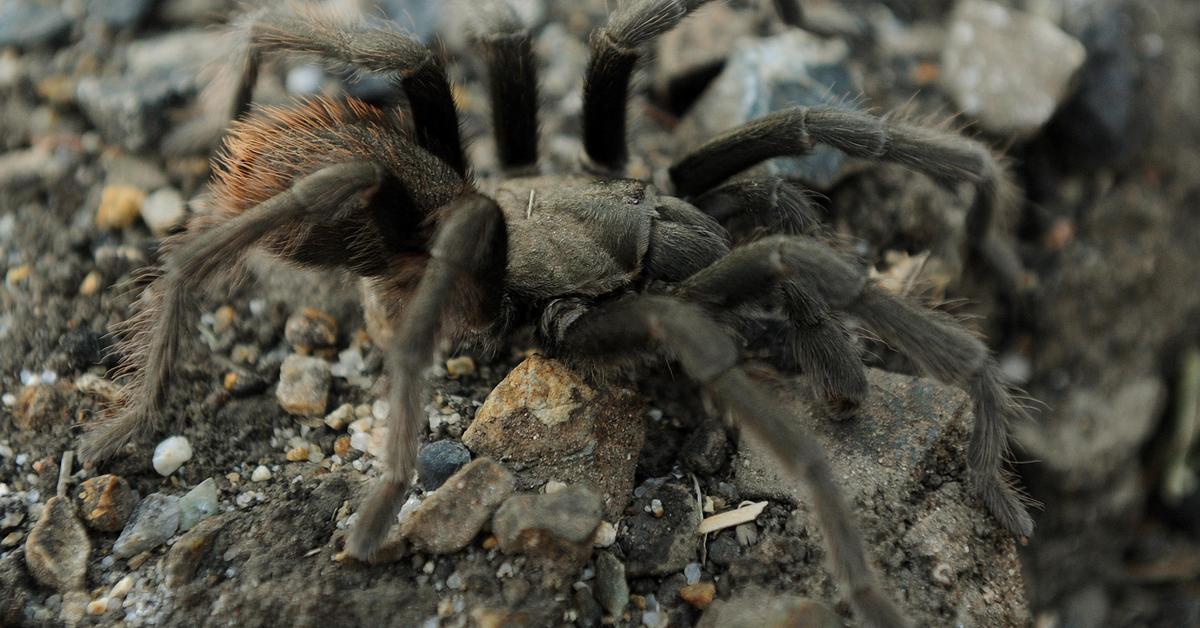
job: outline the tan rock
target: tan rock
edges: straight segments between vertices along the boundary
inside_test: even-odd
[[[95,218],[97,226],[102,229],[122,229],[132,225],[139,215],[145,198],[145,192],[136,187],[128,185],[109,185],[104,188]]]
[[[487,456],[508,462],[517,472],[517,484],[523,490],[530,490],[552,480],[589,486],[602,497],[606,517],[615,520],[624,508],[633,487],[634,471],[644,438],[640,401],[631,392],[623,389],[595,389],[561,362],[534,354],[517,366],[489,395],[463,436],[463,442],[477,456]]]

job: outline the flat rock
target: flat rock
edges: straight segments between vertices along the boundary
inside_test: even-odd
[[[419,549],[437,554],[452,553],[466,547],[475,537],[500,505],[512,494],[515,484],[514,478],[505,468],[488,458],[480,458],[465,466],[452,476],[436,491],[430,494],[401,524],[401,533]]]
[[[193,579],[201,561],[211,548],[219,532],[229,523],[232,513],[223,516],[209,518],[200,522],[179,538],[167,553],[164,569],[168,586],[175,588],[187,583]]]
[[[936,381],[868,369],[869,392],[856,419],[842,422],[831,421],[821,412],[812,412],[814,400],[802,384],[787,385],[780,391],[796,410],[796,416],[823,446],[833,468],[834,476],[849,498],[881,491],[899,496],[910,490],[922,467],[942,450],[959,448],[966,443],[964,430],[971,412],[966,394]],[[806,500],[804,488],[780,473],[778,462],[750,439],[742,438],[735,463],[735,483],[744,499],[766,499],[796,503]]]
[[[849,53],[848,46],[842,40],[826,40],[797,29],[793,29],[772,37],[742,39],[734,47],[721,73],[708,87],[677,128],[676,137],[684,139],[684,149],[691,149],[710,138],[734,127],[767,114],[797,105],[808,106],[825,105],[854,108],[853,99],[862,93],[861,82],[846,64]],[[798,177],[819,188],[828,189],[841,175],[847,159],[841,152],[826,146],[820,146],[807,157],[771,160],[755,169],[756,173]]]
[[[488,396],[463,436],[463,442],[476,456],[488,456],[501,461],[515,472],[520,490],[529,490],[551,480],[586,485],[602,497],[606,517],[615,520],[626,504],[633,485],[634,473],[644,436],[640,404],[632,393],[623,389],[597,390],[588,385],[580,376],[558,361],[534,355],[519,364]]]
[[[135,511],[131,520],[127,525],[113,546],[113,555],[119,558],[127,558],[158,547],[167,541],[178,530],[180,517],[179,497],[160,493],[155,493],[144,498]]]
[[[330,364],[325,361],[314,357],[292,354],[285,359],[280,368],[280,377],[276,392],[276,397],[282,408],[290,414],[304,416],[320,416],[325,414],[332,377]]]
[[[697,557],[701,539],[697,532],[702,513],[691,490],[683,485],[669,482],[652,486],[633,502],[633,508],[637,513],[625,518],[622,524],[623,532],[618,539],[626,557],[626,569],[631,576],[664,575],[680,571]]]
[[[630,592],[626,578],[625,566],[612,552],[602,551],[597,554],[595,561],[595,588],[594,597],[601,606],[606,614],[612,617],[621,617],[623,612],[629,601]]]
[[[83,588],[91,552],[91,544],[85,528],[76,515],[74,504],[67,496],[56,496],[48,500],[38,521],[30,532],[25,544],[25,558],[27,568],[37,581],[44,585],[65,593]]]
[[[28,0],[12,0],[0,4],[0,48],[11,46],[22,48],[49,46],[62,42],[71,31],[72,22],[56,4],[50,4]]]
[[[1085,61],[1086,51],[1082,44],[1044,17],[1013,10],[988,0],[961,0],[955,8],[942,57],[941,85],[965,113],[978,119],[982,126],[993,133],[1018,135],[1031,133],[1048,121],[1068,93],[1073,77]]]
[[[856,418],[841,423],[829,420],[824,412],[812,412],[815,402],[806,383],[792,379],[776,387],[782,403],[794,408],[796,420],[802,422],[826,452],[836,482],[850,506],[854,522],[866,541],[868,556],[885,570],[881,577],[890,596],[916,617],[925,617],[919,609],[949,607],[968,625],[1027,625],[1030,621],[1015,539],[1001,528],[969,486],[965,473],[966,451],[974,415],[966,393],[928,379],[868,369],[869,392]],[[734,477],[742,499],[762,499],[798,505],[789,524],[823,547],[824,535],[804,488],[779,475],[777,463],[747,438],[741,439]],[[757,545],[744,548],[743,554],[770,562],[792,555],[791,541],[778,538],[774,532],[764,531]]]
[[[151,76],[127,76],[106,78],[84,77],[77,84],[75,97],[81,109],[107,142],[135,151],[151,148],[162,135],[168,125],[167,114],[169,108],[180,104],[197,89],[192,79],[186,76],[173,74],[156,74]]]
[[[187,531],[203,520],[217,513],[218,509],[218,495],[215,481],[211,478],[207,478],[191,490],[180,499],[180,520],[179,527],[180,531]]]
[[[499,542],[500,549],[509,554],[520,553],[558,575],[572,574],[584,565],[591,554],[594,533],[601,521],[602,504],[598,495],[582,485],[570,485],[554,493],[516,495],[505,501],[497,511],[493,519],[493,530]]]
[[[116,475],[107,474],[88,479],[81,484],[77,493],[78,505],[84,521],[90,528],[104,532],[115,532],[122,529],[137,506],[138,498],[126,480]]]

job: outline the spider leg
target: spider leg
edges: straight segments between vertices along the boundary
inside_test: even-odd
[[[583,358],[617,357],[631,350],[660,347],[675,355],[689,376],[704,385],[710,394],[735,415],[739,427],[766,447],[780,460],[787,472],[808,487],[825,536],[832,567],[843,584],[854,609],[865,625],[887,627],[908,625],[905,619],[879,587],[850,513],[833,478],[824,453],[797,420],[740,368],[737,348],[728,331],[709,318],[697,305],[664,296],[644,296],[608,304],[583,314],[564,331],[558,346],[566,353]]]
[[[886,342],[908,356],[921,371],[942,381],[965,388],[974,402],[975,422],[968,452],[968,463],[974,487],[1001,525],[1016,535],[1032,535],[1033,524],[1020,495],[1010,483],[1002,467],[1010,421],[1026,416],[1004,383],[1000,370],[985,346],[950,319],[878,289],[868,281],[865,273],[823,244],[804,238],[774,235],[733,250],[724,260],[698,273],[683,285],[684,295],[704,288],[706,294],[720,294],[726,299],[747,299],[780,281],[788,280],[833,308],[858,316]]]
[[[1006,181],[1004,173],[988,149],[979,143],[956,134],[902,123],[860,112],[833,108],[797,106],[754,120],[717,136],[670,167],[670,176],[677,193],[689,196],[701,194],[736,174],[770,158],[807,155],[818,142],[832,146],[852,156],[898,162],[943,183],[970,182],[976,187],[975,197],[966,217],[967,246],[977,258],[989,265],[1004,282],[1009,294],[1018,294],[1022,269],[1015,252],[995,238],[992,232],[993,217]]]
[[[781,19],[786,25],[800,28],[804,28],[805,24],[805,14],[802,5],[801,0],[774,0],[775,8]]]
[[[121,396],[114,404],[113,414],[90,426],[82,441],[81,456],[89,460],[101,460],[109,457],[138,433],[156,427],[162,415],[162,408],[174,370],[181,339],[187,326],[192,294],[220,273],[233,267],[243,254],[264,236],[284,225],[314,215],[334,214],[354,196],[371,192],[381,182],[382,170],[371,162],[355,162],[329,166],[298,180],[291,188],[227,221],[190,236],[169,254],[163,274],[145,291],[139,314],[135,317],[123,343],[128,352],[121,366]]]
[[[638,47],[676,26],[685,16],[709,0],[630,0],[618,4],[609,17],[607,24],[593,33],[590,39],[590,56],[585,78],[583,101],[583,140],[585,151],[585,165],[590,169],[613,174],[623,173],[628,157],[626,138],[626,118],[631,74],[640,55]]]
[[[390,408],[384,473],[363,503],[358,520],[346,544],[348,555],[369,561],[384,539],[388,529],[394,522],[415,465],[419,431],[425,420],[422,410],[424,399],[423,372],[432,364],[437,338],[446,309],[452,304],[479,313],[484,318],[498,309],[507,255],[507,244],[504,220],[499,208],[491,199],[472,193],[455,200],[444,209],[445,221],[439,228],[432,247],[430,260],[416,290],[406,306],[396,334],[387,350],[386,365],[391,381],[389,394]]]
[[[747,263],[739,249],[734,249],[735,254],[723,258],[678,285],[674,295],[724,311],[776,291],[788,317],[784,346],[787,350],[780,365],[786,370],[801,370],[808,379],[819,397],[827,401],[835,419],[849,418],[865,398],[868,387],[864,368],[857,350],[851,343],[847,332],[821,297],[779,272],[762,273],[759,265]]]
[[[737,236],[747,235],[756,230],[768,233],[801,234],[811,235],[817,233],[822,227],[820,212],[802,187],[781,177],[770,176],[749,178],[724,184],[688,201],[734,231]]]
[[[483,27],[479,36],[479,45],[487,66],[492,112],[492,125],[501,164],[506,171],[517,172],[536,167],[538,134],[537,110],[536,61],[533,54],[530,35],[510,5],[500,0],[494,0],[481,6]]]
[[[303,6],[255,12],[242,18],[238,26],[240,51],[233,99],[226,120],[200,119],[168,139],[168,149],[178,152],[193,150],[217,139],[227,120],[239,120],[248,113],[262,58],[268,53],[293,53],[313,55],[322,60],[345,64],[355,70],[380,74],[399,84],[406,95],[418,144],[444,161],[462,175],[466,172],[467,162],[461,141],[458,117],[443,63],[434,52],[408,35],[318,7]]]

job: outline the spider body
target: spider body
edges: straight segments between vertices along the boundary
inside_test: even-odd
[[[873,286],[864,269],[827,246],[816,232],[819,221],[795,183],[775,178],[728,179],[767,158],[805,154],[819,141],[858,157],[899,162],[942,182],[975,185],[967,220],[972,259],[1004,275],[1015,259],[995,238],[990,219],[1003,175],[987,148],[959,136],[850,111],[796,107],[735,128],[680,159],[669,171],[670,192],[625,176],[625,100],[640,46],[682,20],[701,0],[630,0],[592,38],[583,112],[584,174],[529,175],[537,169],[536,76],[529,35],[504,5],[484,2],[480,40],[490,79],[494,130],[501,164],[510,176],[485,195],[470,176],[445,72],[431,51],[395,31],[311,11],[258,15],[243,30],[250,41],[232,114],[238,119],[226,140],[212,187],[216,212],[181,235],[125,332],[123,390],[108,416],[85,434],[84,456],[106,458],[160,421],[179,346],[193,308],[191,297],[255,247],[302,265],[345,268],[365,278],[389,328],[382,346],[391,383],[385,471],[364,503],[346,546],[349,555],[370,560],[391,526],[407,491],[424,417],[423,373],[433,360],[439,338],[465,333],[504,335],[515,325],[532,324],[545,349],[572,362],[602,365],[661,353],[675,360],[746,433],[764,443],[791,476],[808,487],[829,548],[830,561],[856,611],[868,625],[891,626],[907,623],[880,589],[823,453],[792,415],[744,371],[737,329],[764,303],[783,312],[784,324],[774,361],[785,370],[800,372],[840,416],[851,414],[866,393],[865,371],[838,315],[852,314],[931,376],[965,387],[974,401],[975,423],[967,458],[974,489],[1002,525],[1016,534],[1030,534],[1033,523],[1001,467],[1009,421],[1022,416],[985,346],[956,323]],[[407,94],[407,109],[317,99],[291,108],[250,109],[249,96],[263,52],[306,52],[392,77]],[[735,246],[730,225],[749,226],[752,236]]]

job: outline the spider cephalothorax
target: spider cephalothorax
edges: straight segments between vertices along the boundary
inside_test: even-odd
[[[630,0],[592,37],[583,113],[586,174],[509,177],[489,197],[476,190],[468,171],[446,75],[438,58],[408,37],[382,27],[342,21],[314,12],[260,15],[246,26],[250,48],[233,112],[237,118],[216,168],[213,216],[189,229],[170,250],[162,275],[150,286],[128,336],[124,395],[110,416],[87,433],[85,451],[92,458],[109,456],[159,418],[192,294],[254,247],[307,266],[344,268],[365,277],[391,317],[385,361],[391,380],[386,472],[365,502],[346,548],[351,555],[369,558],[384,537],[409,485],[423,413],[422,372],[433,360],[437,338],[465,332],[504,332],[516,326],[533,326],[545,350],[577,363],[604,363],[655,352],[670,354],[745,431],[765,442],[792,476],[808,485],[829,545],[831,560],[857,613],[873,625],[900,625],[904,620],[877,587],[859,538],[820,449],[740,365],[741,348],[733,329],[766,303],[786,315],[779,366],[800,371],[840,415],[854,409],[867,391],[863,366],[835,313],[850,313],[929,374],[964,387],[973,396],[976,420],[968,460],[975,488],[1000,523],[1016,534],[1029,535],[1033,524],[1001,468],[1008,421],[1021,415],[985,346],[952,321],[874,287],[863,270],[811,235],[817,222],[794,183],[773,178],[728,179],[769,157],[806,154],[819,141],[859,157],[896,161],[945,183],[970,182],[977,187],[968,222],[974,256],[996,255],[989,220],[1002,174],[987,148],[961,137],[847,110],[797,107],[748,123],[708,142],[671,167],[669,192],[622,176],[626,162],[625,111],[630,77],[643,44],[681,21],[701,0]],[[501,4],[487,4],[480,39],[490,77],[494,129],[501,164],[509,174],[537,171],[536,70],[528,35]],[[249,110],[248,97],[261,54],[271,51],[311,53],[392,77],[408,96],[405,112],[356,102],[316,100],[292,107]],[[720,219],[748,216],[772,233],[736,247]]]

